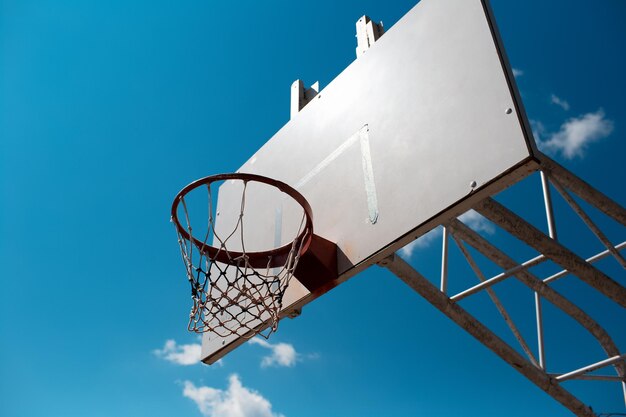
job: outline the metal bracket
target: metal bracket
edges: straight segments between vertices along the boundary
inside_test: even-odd
[[[314,98],[318,95],[319,91],[319,81],[315,82],[309,89],[305,88],[303,81],[298,79],[299,80],[294,81],[291,88],[291,99],[290,118],[292,119]]]
[[[384,33],[383,22],[375,23],[367,16],[362,16],[356,23],[356,35],[357,41],[356,54],[357,58],[364,54]]]

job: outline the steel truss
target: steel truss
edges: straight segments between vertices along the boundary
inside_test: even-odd
[[[601,380],[619,382],[626,402],[626,353],[620,350],[607,331],[588,314],[570,300],[552,288],[550,284],[567,275],[573,275],[595,289],[606,298],[626,309],[626,288],[592,265],[599,260],[611,255],[626,270],[626,262],[621,252],[626,246],[626,241],[614,245],[572,197],[571,192],[626,227],[626,210],[615,202],[546,156],[540,155],[533,165],[534,171],[540,172],[549,234],[544,233],[510,210],[489,197],[473,205],[472,209],[541,254],[520,264],[502,250],[457,219],[452,219],[444,223],[440,286],[438,288],[395,253],[378,263],[392,272],[433,305],[519,372],[578,416],[592,417],[596,415],[591,408],[562,386],[563,382],[570,380]],[[544,298],[572,318],[598,341],[607,357],[589,365],[564,373],[548,372],[545,356],[542,303]],[[604,251],[585,259],[558,241],[549,184],[551,184],[605,247]],[[532,290],[535,297],[535,318],[537,337],[537,357],[533,352],[492,287],[496,284],[512,277]],[[458,304],[461,300],[483,291],[487,293],[520,346],[524,356],[498,336],[479,320]],[[480,283],[453,295],[448,295],[448,247],[450,239],[456,244]],[[468,250],[469,246],[503,269],[502,273],[487,279]],[[564,269],[546,278],[541,278],[530,272],[529,268],[550,260]],[[596,375],[589,372],[610,366],[616,375]]]

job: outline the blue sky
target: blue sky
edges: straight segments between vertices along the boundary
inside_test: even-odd
[[[536,416],[569,416],[569,412],[472,339],[388,272],[375,266],[308,306],[297,320],[285,320],[269,342],[246,344],[213,367],[196,364],[198,337],[187,333],[188,287],[168,211],[174,194],[191,180],[214,173],[234,171],[289,119],[289,89],[295,78],[326,85],[354,59],[354,22],[364,13],[391,26],[412,7],[415,1],[273,2],[57,1],[4,0],[0,4],[0,269],[0,414],[7,416],[287,416]],[[493,7],[525,106],[542,148],[563,165],[624,205],[624,187],[626,59],[626,3],[619,1],[493,1]],[[562,370],[599,360],[595,347],[548,306],[548,340],[554,352],[547,359]],[[583,302],[612,333],[623,350],[626,343],[623,309],[601,300],[585,286],[565,282],[554,287]],[[617,383],[595,382],[568,385],[599,412],[625,412]],[[435,233],[402,253],[428,277],[438,275],[439,240]],[[541,206],[535,177],[499,198],[540,221]],[[531,293],[512,310],[532,339]],[[598,245],[572,231],[567,220],[563,232],[582,253],[593,254]],[[498,232],[478,217],[473,224],[484,234],[499,240]],[[488,321],[493,313],[478,300],[469,306]],[[617,243],[625,235],[611,223],[599,220]],[[608,260],[603,265],[624,285],[625,274]],[[503,298],[517,298],[516,286],[503,287]],[[462,276],[467,267],[458,262],[450,270]],[[227,414],[238,405],[247,413]]]

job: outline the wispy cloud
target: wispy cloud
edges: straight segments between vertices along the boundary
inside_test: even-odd
[[[428,232],[417,239],[411,242],[402,248],[398,252],[402,258],[409,259],[417,249],[422,249],[428,247],[442,235],[442,227],[436,227]]]
[[[600,109],[595,112],[584,114],[578,117],[568,119],[561,126],[558,132],[552,133],[547,133],[545,128],[539,121],[532,121],[533,129],[538,146],[550,154],[561,154],[567,159],[572,159],[575,157],[583,157],[588,146],[590,144],[606,137],[612,133],[614,124],[613,121],[605,118],[604,110]]]
[[[531,119],[530,122],[534,138],[535,138],[538,143],[539,146],[541,146],[541,142],[546,135],[548,135],[547,130],[541,121]]]
[[[201,351],[201,344],[188,344],[178,345],[175,340],[171,339],[166,341],[163,348],[154,350],[153,353],[157,356],[171,362],[181,365],[194,365],[200,361]]]
[[[262,358],[261,365],[263,368],[272,366],[281,367],[294,367],[300,356],[292,345],[287,343],[280,343],[272,344],[263,339],[257,337],[250,340],[250,344],[255,344],[270,350],[271,354]]]
[[[270,402],[256,391],[243,386],[237,374],[234,374],[229,377],[229,387],[225,390],[204,386],[195,386],[191,381],[184,381],[183,396],[194,401],[203,415],[209,417],[284,417],[282,414],[274,413]]]
[[[523,71],[519,69],[513,68],[512,70],[514,77],[519,77],[523,75],[524,73]]]
[[[567,111],[571,108],[570,107],[569,103],[565,100],[560,98],[554,94],[552,94],[550,98],[550,102],[562,108],[563,110]]]
[[[436,241],[442,234],[443,228],[440,226],[435,228],[408,244],[398,251],[398,254],[403,258],[410,259],[413,254],[416,250],[428,247]],[[495,226],[482,216],[473,210],[470,210],[458,217],[458,219],[477,232],[481,231],[492,235],[495,231]]]
[[[472,229],[477,232],[484,232],[488,234],[492,234],[495,233],[495,228],[494,224],[489,221],[477,212],[472,209],[462,214],[458,219]]]

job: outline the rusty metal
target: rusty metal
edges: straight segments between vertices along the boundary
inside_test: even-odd
[[[491,198],[487,198],[477,204],[474,208],[479,213],[511,234],[524,242],[574,274],[579,278],[597,290],[623,307],[626,307],[626,289],[602,272],[594,267],[572,251],[555,241],[514,213]]]
[[[505,321],[507,325],[520,345],[522,349],[532,364],[543,369],[544,367],[535,357],[529,347],[513,320],[492,288],[485,288],[488,295]],[[482,282],[486,281],[484,275],[478,266],[461,240],[457,236],[453,235],[452,236],[455,242],[477,277]]]
[[[556,178],[562,184],[583,199],[620,223],[626,227],[626,209],[617,203],[559,164],[545,155],[538,153],[537,156],[540,161],[541,169],[548,172],[549,176]]]
[[[592,256],[586,259],[586,262],[590,263],[594,263],[602,259],[603,259],[612,253],[607,249]],[[569,274],[570,272],[566,270],[562,270],[544,279],[544,282],[549,283],[561,278]],[[619,251],[626,249],[626,241],[624,241],[619,244],[614,247]]]
[[[555,379],[561,382],[583,375],[587,373],[619,362],[623,362],[624,358],[626,358],[626,353],[618,355],[612,357],[581,368],[562,375],[557,376]]]
[[[517,269],[507,277],[516,279],[569,315],[594,337],[607,354],[608,359],[568,373],[547,373],[545,367],[538,363],[521,338],[516,336],[527,356],[527,360],[475,318],[459,306],[455,301],[439,290],[410,266],[396,256],[388,258],[379,263],[401,278],[408,285],[473,336],[534,383],[578,416],[594,416],[593,411],[571,393],[561,386],[560,382],[571,379],[616,381],[621,382],[625,381],[626,370],[625,355],[619,349],[607,332],[585,312],[516,262],[490,243],[484,238],[458,220],[454,219],[446,225],[450,235],[457,243],[474,271],[481,281],[485,279],[467,251],[463,249],[463,242],[467,243],[500,267],[508,270]],[[607,365],[612,365],[617,372],[617,376],[595,377],[584,373]],[[506,311],[497,297],[491,297],[501,313]],[[490,286],[486,286],[481,289],[491,292]],[[512,331],[511,323],[504,318]]]
[[[378,264],[385,267],[449,318],[532,382],[579,417],[596,417],[591,409],[557,383],[554,379],[528,361],[479,321],[456,303],[451,300],[410,265],[396,255],[392,255]]]
[[[539,255],[531,259],[520,264],[517,264],[497,275],[463,291],[451,297],[452,300],[457,302],[471,295],[495,285],[495,284],[513,276],[518,273],[531,267],[539,264],[547,260],[547,257],[543,255]]]
[[[596,225],[580,206],[569,194],[564,188],[556,179],[552,178],[551,180],[554,186],[567,203],[569,204],[572,209],[584,222],[587,226],[596,236],[611,253],[621,266],[626,269],[626,261],[606,236]]]
[[[613,340],[603,327],[584,311],[533,274],[526,270],[522,270],[515,274],[515,278],[553,304],[575,320],[595,338],[609,357],[620,355],[620,351]],[[517,264],[514,260],[477,233],[458,220],[453,220],[450,224],[451,231],[494,263],[503,268],[511,268]],[[626,376],[626,365],[623,361],[615,364],[615,368],[618,374],[622,378]]]

